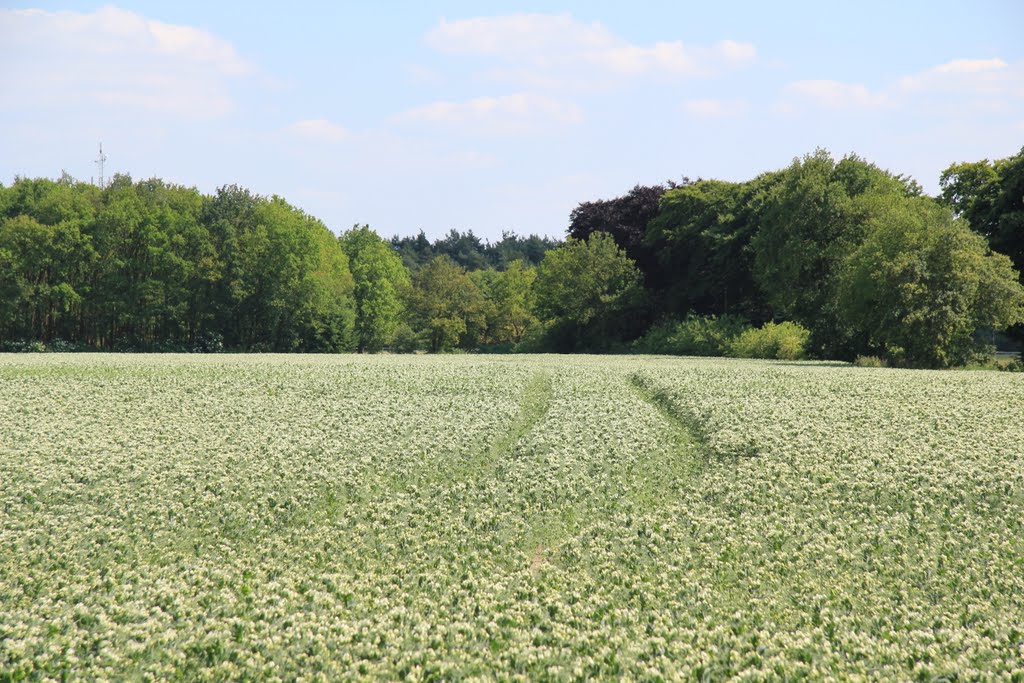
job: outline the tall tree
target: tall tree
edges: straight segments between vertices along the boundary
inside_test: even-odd
[[[545,253],[559,245],[557,240],[532,234],[527,237],[521,237],[511,231],[503,231],[501,240],[494,242],[481,240],[470,231],[463,233],[453,229],[443,238],[430,242],[422,230],[415,236],[393,236],[390,241],[393,249],[399,254],[407,268],[412,271],[431,260],[437,255],[446,255],[467,270],[480,270],[488,267],[503,270],[518,259],[530,265],[537,265]]]
[[[527,266],[521,261],[515,261],[502,271],[493,269],[479,270],[469,274],[479,288],[488,304],[486,341],[496,344],[511,343],[519,343],[527,332],[538,323],[533,313],[534,303],[533,286],[536,276],[536,269]]]
[[[972,229],[985,237],[993,250],[1009,256],[1018,272],[1024,277],[1024,147],[1016,155],[992,162],[985,160],[974,162],[952,164],[941,174],[942,199],[960,216],[967,220]],[[1011,335],[1024,343],[1024,325],[1013,328]]]
[[[870,197],[881,195],[911,196],[921,193],[916,184],[888,173],[854,155],[835,161],[827,151],[820,150],[794,161],[773,187],[764,204],[759,229],[752,241],[755,278],[777,316],[799,322],[812,331],[810,347],[817,356],[850,358],[856,351],[835,309],[838,266],[863,240],[868,232],[866,223],[876,203]]]
[[[422,334],[430,352],[449,350],[456,347],[473,348],[479,343],[486,331],[486,302],[475,282],[469,277],[464,269],[446,256],[439,255],[413,273],[413,285],[409,300],[410,316],[414,328]]]
[[[762,208],[766,198],[782,175],[771,171],[743,184],[714,180],[701,180],[669,190],[662,198],[659,213],[649,224],[645,242],[657,255],[661,272],[672,275],[661,282],[663,291],[657,294],[661,311],[679,317],[692,312],[702,315],[734,314],[760,321],[770,317],[767,304],[753,277],[754,253],[751,242],[759,227]]]
[[[624,336],[641,332],[629,328],[630,318],[625,312],[637,305],[642,295],[641,275],[634,263],[607,233],[594,233],[584,240],[568,239],[565,245],[547,253],[538,268],[534,291],[538,316],[552,327],[552,342],[558,350],[606,346]]]
[[[846,258],[840,270],[837,309],[843,322],[853,330],[868,352],[887,357],[891,363],[921,367],[944,367],[966,363],[978,349],[974,334],[980,328],[1002,329],[1024,320],[1024,291],[1008,257],[991,252],[983,239],[929,198],[888,196],[874,198],[866,239]]]
[[[355,331],[359,352],[376,352],[392,342],[404,310],[404,303],[411,285],[409,274],[401,259],[388,242],[381,238],[366,225],[356,225],[340,237],[340,242],[347,255],[354,280],[354,293],[356,309]]]
[[[589,201],[581,203],[571,212],[569,226],[567,231],[568,237],[578,240],[584,240],[594,233],[603,232],[612,236],[616,243],[643,273],[648,286],[656,286],[656,272],[658,265],[656,255],[644,240],[648,224],[658,215],[660,199],[666,190],[677,187],[676,183],[670,182],[665,185],[636,186],[625,195],[608,200]],[[683,185],[690,181],[684,178]]]
[[[47,342],[59,336],[69,336],[74,333],[76,315],[82,303],[81,288],[85,271],[96,258],[89,241],[71,220],[47,226],[25,214],[0,221],[0,335],[14,339],[37,340]]]

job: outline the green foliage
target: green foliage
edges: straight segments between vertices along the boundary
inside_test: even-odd
[[[761,319],[767,316],[767,304],[753,277],[754,252],[750,243],[760,227],[760,217],[765,199],[783,175],[779,172],[765,173],[749,182],[737,183],[713,180],[701,180],[670,190],[662,197],[660,211],[649,225],[645,239],[647,244],[657,255],[659,270],[655,277],[648,277],[648,281],[661,290],[662,307],[669,315],[691,310],[704,315],[737,314],[748,318]]]
[[[907,196],[919,193],[918,188],[852,155],[837,162],[824,149],[794,161],[771,190],[763,208],[760,230],[752,241],[755,278],[773,308],[775,315],[801,323],[812,331],[811,345],[815,352],[826,357],[851,357],[857,350],[835,308],[836,287],[840,264],[863,240],[868,232],[867,223],[876,197]]]
[[[447,235],[431,242],[422,230],[416,235],[403,237],[394,236],[390,241],[392,247],[400,256],[405,266],[412,272],[441,254],[446,256],[469,271],[491,269],[503,270],[519,260],[530,266],[538,265],[546,252],[560,245],[557,240],[532,234],[527,237],[520,237],[515,232],[504,231],[500,240],[493,242],[479,238],[470,230],[464,233],[452,228]]]
[[[853,365],[859,367],[867,367],[876,368],[887,367],[888,365],[885,360],[877,356],[865,355],[858,355],[853,362]]]
[[[472,272],[470,276],[481,292],[487,303],[487,327],[484,340],[487,344],[496,345],[518,344],[532,327],[536,326],[538,321],[534,313],[534,295],[533,288],[537,270],[521,261],[514,261],[503,271],[489,269]]]
[[[73,221],[46,225],[27,215],[21,214],[14,217],[0,220],[0,328],[8,338],[29,338],[46,341],[72,328],[82,304],[81,291],[87,291],[83,276],[95,258],[89,239]]]
[[[567,350],[573,346],[594,348],[621,337],[621,331],[628,325],[630,309],[637,306],[643,295],[640,274],[634,264],[616,244],[612,237],[604,233],[594,233],[585,240],[568,239],[565,245],[547,253],[538,268],[534,287],[537,316],[549,324],[556,350]]]
[[[339,238],[348,257],[355,284],[354,294],[356,309],[356,334],[358,347],[361,352],[375,352],[392,343],[403,314],[411,283],[408,272],[391,246],[366,225],[356,225]]]
[[[1018,270],[1024,269],[1024,147],[1016,155],[992,162],[984,160],[978,162],[953,164],[941,174],[942,198],[957,214],[967,220],[972,229],[986,237],[993,249],[1010,256]]]
[[[978,162],[953,164],[942,173],[940,183],[943,189],[942,200],[967,221],[973,230],[984,236],[993,250],[1009,256],[1020,277],[1024,279],[1024,147],[1016,155],[992,162],[985,160]],[[1011,329],[1009,335],[1019,342],[1024,341],[1024,324]]]
[[[260,198],[236,187],[221,188],[214,197],[203,197],[198,191],[154,179],[133,183],[130,177],[118,175],[104,190],[63,177],[59,182],[20,179],[11,187],[0,190],[0,339],[65,340],[88,347],[151,350],[208,348],[203,340],[215,336],[231,349],[333,351],[351,349],[354,322],[353,285],[346,256],[326,226],[277,198]]]
[[[642,353],[697,356],[722,356],[729,355],[733,339],[749,328],[749,324],[741,317],[728,315],[719,317],[690,315],[681,321],[667,320],[653,327],[635,344],[635,348]]]
[[[475,281],[467,275],[465,270],[445,256],[438,256],[415,272],[409,300],[410,316],[415,328],[421,330],[428,352],[449,351],[457,347],[466,349],[475,347],[487,331],[487,303]]]
[[[745,320],[737,316],[699,316],[691,315],[681,321],[666,321],[654,327],[633,346],[642,353],[653,353],[694,356],[729,356],[745,358],[796,360],[805,358],[809,332],[797,323],[789,322],[778,323],[768,322],[760,328],[751,327]]]
[[[42,353],[47,351],[47,347],[43,342],[36,340],[31,341],[15,340],[9,340],[7,341],[0,341],[0,352],[7,353]]]
[[[790,360],[799,360],[806,357],[806,348],[810,335],[809,331],[797,323],[788,321],[780,323],[768,322],[760,328],[749,328],[740,333],[730,344],[729,355],[742,358],[752,358]]]
[[[710,180],[644,187],[612,200],[581,203],[571,214],[568,242],[505,233],[496,243],[456,229],[431,243],[424,234],[385,241],[362,225],[336,239],[324,225],[278,197],[264,198],[236,186],[223,186],[212,196],[154,179],[136,182],[117,175],[104,190],[63,177],[57,180],[19,178],[9,187],[0,186],[0,342],[53,344],[58,340],[85,349],[127,350],[378,351],[387,348],[442,350],[626,351],[636,349],[675,354],[726,354],[742,335],[739,321],[791,320],[810,331],[809,340],[782,343],[771,326],[743,337],[743,353],[846,359],[876,355],[896,365],[940,367],[973,362],[982,330],[990,342],[1024,335],[1017,271],[1024,262],[1024,151],[1008,159],[951,165],[942,176],[943,202],[1009,259],[990,253],[908,178],[891,174],[853,155],[837,160],[820,149],[785,168],[741,183]]]
[[[391,346],[391,350],[395,353],[399,353],[404,354],[413,353],[424,347],[419,336],[407,323],[401,322],[396,328]]]
[[[947,367],[968,362],[978,349],[973,335],[978,328],[1000,329],[1024,321],[1024,292],[1008,257],[990,252],[983,238],[973,233],[946,209],[925,198],[888,198],[876,201],[869,220],[870,234],[844,262],[839,281],[838,311],[846,323],[865,337],[865,347],[896,365],[920,367]]]

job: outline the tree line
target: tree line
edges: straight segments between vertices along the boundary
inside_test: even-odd
[[[837,160],[822,149],[744,183],[699,179],[635,188],[617,199],[582,202],[571,212],[565,242],[507,232],[495,243],[455,230],[432,242],[424,235],[383,239],[365,224],[336,235],[321,222],[276,196],[264,197],[232,185],[205,196],[194,188],[119,175],[104,189],[63,176],[59,180],[18,178],[10,187],[0,186],[0,344],[5,348],[310,352],[447,350],[542,351],[640,351],[850,359],[871,355],[897,365],[934,368],[962,364],[984,351],[996,329],[1020,341],[1024,312],[1024,151],[1009,159],[953,164],[941,175],[942,195],[928,198],[915,182],[851,155]]]

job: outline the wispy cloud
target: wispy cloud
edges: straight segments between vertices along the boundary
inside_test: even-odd
[[[889,104],[889,99],[886,94],[873,92],[863,85],[859,84],[851,84],[833,80],[804,80],[791,83],[785,87],[785,93],[802,101],[811,103],[822,107],[834,109],[871,109],[885,106]]]
[[[481,17],[452,21],[444,20],[426,36],[428,45],[445,54],[488,59],[501,65],[484,72],[493,79],[519,82],[535,87],[591,87],[608,84],[608,79],[647,76],[678,78],[706,75],[727,67],[749,63],[757,56],[753,44],[725,40],[710,46],[688,46],[679,41],[667,41],[646,45],[633,44],[615,35],[599,22],[586,23],[577,21],[567,14],[515,14],[504,16]]]
[[[438,101],[410,109],[392,118],[392,122],[400,124],[419,124],[449,126],[457,126],[473,132],[531,132],[554,125],[568,125],[582,121],[582,112],[576,104],[532,93],[519,93],[509,95],[480,97],[464,101]]]
[[[25,108],[43,104],[87,105],[96,104],[112,107],[128,107],[196,117],[219,116],[232,109],[229,81],[253,72],[253,67],[239,55],[232,44],[202,29],[152,20],[133,12],[109,6],[90,12],[0,9],[0,60],[9,65],[16,61],[19,68],[6,70],[5,108]]]
[[[783,100],[779,108],[785,111],[796,111],[810,106],[838,110],[864,110],[888,107],[901,108],[939,107],[945,110],[960,110],[968,108],[1006,109],[1010,102],[1024,100],[1024,64],[1011,64],[999,58],[983,59],[955,59],[915,74],[907,75],[875,91],[863,85],[831,80],[806,80],[789,83],[783,90]]]
[[[942,64],[920,73],[904,77],[899,82],[897,87],[905,93],[931,92],[951,92],[976,95],[1009,95],[1024,96],[1024,69],[1020,64],[1013,66],[998,58],[990,59],[958,59]]]
[[[747,103],[743,100],[697,99],[692,99],[684,102],[682,106],[683,111],[693,116],[704,118],[733,118],[741,115],[747,110]]]
[[[1001,59],[997,58],[990,59],[957,59],[938,66],[931,70],[936,73],[976,73],[988,71],[1004,69],[1008,67],[1007,63]]]
[[[287,127],[288,132],[298,137],[313,141],[335,143],[347,140],[350,136],[350,132],[343,127],[325,118],[301,120],[296,122]]]

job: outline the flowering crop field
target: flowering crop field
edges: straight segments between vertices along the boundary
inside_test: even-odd
[[[1005,373],[899,371],[804,363],[629,357],[477,356],[156,356],[51,354],[0,356],[0,680],[338,680],[342,679],[489,680],[645,679],[650,680],[1024,680],[1024,377]]]

